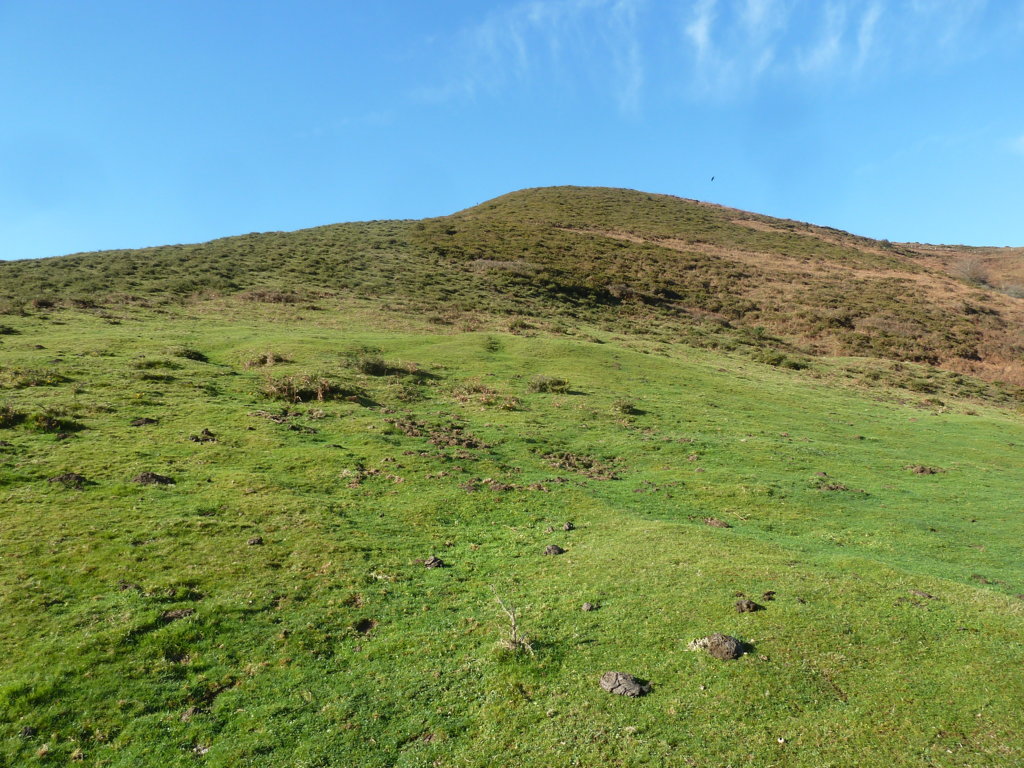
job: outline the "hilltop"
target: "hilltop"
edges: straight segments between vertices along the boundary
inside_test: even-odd
[[[1019,249],[974,249],[876,241],[824,227],[778,219],[669,196],[606,188],[557,187],[518,191],[448,216],[420,221],[382,221],[332,225],[294,232],[251,234],[200,244],[82,254],[42,260],[0,263],[0,299],[10,312],[51,305],[154,304],[220,296],[295,304],[352,299],[385,303],[394,312],[434,317],[440,325],[467,318],[526,322],[534,318],[571,327],[584,323],[710,348],[745,349],[766,361],[799,366],[805,356],[854,356],[920,363],[1018,387],[1024,384],[1024,299],[1024,258]]]

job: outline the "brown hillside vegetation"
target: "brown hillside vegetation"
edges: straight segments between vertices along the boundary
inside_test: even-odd
[[[432,318],[441,324],[511,327],[537,325],[569,331],[587,326],[746,352],[777,365],[784,354],[796,366],[801,355],[864,357],[925,364],[1019,387],[1024,384],[1024,249],[977,249],[874,241],[830,228],[773,218],[671,196],[608,188],[555,187],[521,190],[439,219],[339,224],[288,233],[251,234],[199,244],[85,254],[32,261],[0,263],[0,309],[9,312],[45,312],[67,306],[101,312],[108,303],[152,305],[224,297],[253,302],[300,303],[355,299],[374,302],[390,312]]]

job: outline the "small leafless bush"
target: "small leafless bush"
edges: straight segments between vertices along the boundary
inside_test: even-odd
[[[972,284],[982,286],[990,286],[990,278],[989,273],[982,260],[974,257],[966,257],[957,261],[952,265],[951,270],[953,275]]]
[[[531,640],[522,633],[519,627],[519,617],[515,608],[506,604],[498,594],[496,588],[492,586],[492,591],[498,604],[508,619],[508,623],[503,636],[498,643],[499,647],[503,650],[513,654],[527,653],[534,656],[534,651]]]

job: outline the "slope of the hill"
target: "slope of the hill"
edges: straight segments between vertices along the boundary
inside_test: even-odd
[[[1024,570],[1021,561],[1024,425],[1013,410],[881,388],[866,393],[729,353],[586,327],[587,336],[469,332],[349,301],[343,309],[221,300],[177,306],[76,308],[5,318],[0,402],[0,765],[139,767],[703,766],[912,768],[1022,765]],[[726,662],[686,649],[691,639],[722,631],[745,641],[744,656]],[[633,673],[654,686],[643,699],[611,696],[599,687],[603,672]],[[737,613],[742,594],[765,609]],[[447,224],[461,231],[472,212]]]
[[[766,217],[674,197],[617,189],[561,187],[519,191],[438,220],[341,224],[288,233],[253,234],[200,244],[85,254],[35,261],[0,263],[0,298],[11,313],[63,303],[84,306],[112,301],[156,302],[229,293],[263,301],[384,299],[398,310],[435,315],[441,323],[468,314],[555,319],[569,327],[584,323],[703,346],[750,349],[768,359],[781,355],[845,355],[918,362],[1014,385],[1024,385],[1024,300],[985,282],[954,274],[962,257],[940,257],[928,248],[874,241],[825,228]],[[1013,273],[1016,256],[1003,254],[999,275]]]

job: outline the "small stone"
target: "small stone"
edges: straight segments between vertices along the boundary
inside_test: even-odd
[[[762,595],[762,599],[766,601],[773,601],[776,595],[776,591],[772,590],[767,590]]]
[[[595,610],[596,606],[590,602],[586,602],[582,605],[581,610],[585,612],[589,612]]]
[[[728,523],[722,520],[713,517],[704,518],[704,523],[710,526],[720,528],[731,528],[732,526]]]
[[[565,550],[559,546],[554,544],[551,544],[546,547],[544,551],[544,555],[557,555],[564,554]]]
[[[567,522],[563,524],[562,529],[565,531],[571,531],[575,529],[575,525],[571,522]]]
[[[748,599],[740,599],[735,604],[735,608],[738,613],[750,613],[758,611],[765,610],[765,607]]]
[[[440,568],[445,567],[446,564],[439,558],[432,555],[426,559],[423,563],[424,567],[431,568]]]
[[[264,544],[264,540],[262,536],[253,536],[246,541],[249,546],[261,546]]]
[[[603,674],[600,680],[600,685],[603,690],[613,694],[634,697],[638,697],[649,693],[651,689],[650,684],[641,681],[629,674],[611,671]]]

